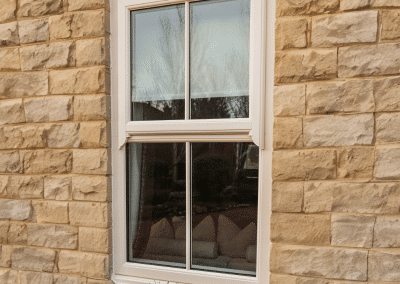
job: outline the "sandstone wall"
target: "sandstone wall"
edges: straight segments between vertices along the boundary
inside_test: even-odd
[[[103,284],[108,283],[110,260],[110,230],[108,176],[110,172],[109,157],[108,65],[109,9],[105,0],[0,0],[0,284]]]
[[[400,0],[276,0],[276,48],[274,106],[274,129],[273,178],[271,234],[271,284],[307,283],[312,284],[387,283],[400,283],[400,62]]]

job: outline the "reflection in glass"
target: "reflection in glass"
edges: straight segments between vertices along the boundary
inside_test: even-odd
[[[184,4],[163,7],[132,11],[131,16],[132,44],[131,43],[132,77],[132,120],[136,121],[151,120],[171,120],[184,119],[185,77],[184,63],[185,45],[185,13]]]
[[[249,118],[249,74],[250,0],[229,0],[227,1],[202,1],[190,3],[190,73],[191,119],[232,118]]]
[[[128,204],[128,257],[129,261],[171,266],[185,267],[186,257],[186,235],[181,233],[186,223],[184,219],[186,214],[185,157],[185,143],[132,143],[128,148]]]

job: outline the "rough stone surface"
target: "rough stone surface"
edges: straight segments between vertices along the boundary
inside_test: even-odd
[[[288,116],[305,115],[305,85],[290,85],[288,86],[280,86],[274,87],[273,106],[274,116]]]
[[[23,164],[25,173],[38,173],[70,173],[72,166],[72,150],[37,150],[35,151],[21,151],[21,160]]]
[[[55,274],[54,277],[54,284],[84,284],[88,283],[86,281],[87,279],[83,277],[79,277],[66,275]]]
[[[85,121],[90,120],[105,120],[109,119],[108,106],[108,102],[109,98],[105,95],[86,95],[80,96],[75,97],[74,104],[74,118],[76,119]]]
[[[15,71],[19,71],[21,70],[21,66],[19,58],[20,58],[20,53],[19,48],[7,48],[3,49],[0,49],[0,71],[2,72],[11,71],[11,72]]]
[[[0,199],[0,219],[7,219],[21,221],[26,220],[31,217],[32,210],[31,201],[25,200],[14,200]]]
[[[283,284],[281,283],[288,284],[334,284],[334,280],[329,280],[314,278],[285,275],[271,274],[270,277],[270,284]],[[337,282],[335,282],[335,284],[340,284]]]
[[[103,278],[107,276],[108,270],[108,265],[109,263],[108,256],[104,255],[98,255],[86,253],[69,251],[61,251],[59,255],[59,260],[58,265],[60,273],[78,274],[83,276],[92,277]]]
[[[400,110],[400,77],[387,78],[376,80],[374,82],[374,93],[376,104],[376,111],[380,112],[381,111],[396,111]]]
[[[18,192],[19,198],[24,199],[32,199],[43,198],[43,178],[39,176],[11,176],[9,181],[8,187],[11,192]]]
[[[19,271],[19,284],[53,284],[53,275],[49,273],[44,273],[28,271]]]
[[[46,201],[33,201],[33,205],[36,217],[38,223],[51,223],[66,224],[69,222],[68,213],[68,202]]]
[[[72,103],[72,97],[53,97],[49,98],[45,98],[33,99],[26,99],[24,104],[25,108],[25,113],[27,122],[40,122],[57,121],[61,121],[70,120],[73,114]]]
[[[27,229],[27,241],[29,246],[34,246],[54,248],[69,249],[77,249],[78,245],[78,228],[70,226],[64,225],[50,225],[28,224]]]
[[[46,146],[46,142],[45,131],[44,127],[39,125],[24,125],[20,126],[10,126],[0,127],[0,149],[5,149],[28,148],[42,148]]]
[[[370,3],[372,7],[400,7],[400,3],[396,0],[370,0]]]
[[[369,148],[363,147],[361,148],[350,148],[340,149],[338,152],[338,178],[372,178],[373,174],[374,160],[374,148]]]
[[[72,198],[72,178],[70,177],[50,176],[49,177],[45,177],[44,182],[44,198],[46,199],[61,200],[71,200]]]
[[[24,270],[31,270],[41,272],[52,272],[54,267],[56,254],[55,250],[34,248],[20,247],[14,247],[12,255],[12,268]]]
[[[274,125],[273,136],[274,134],[273,145],[274,149],[291,148],[299,148],[303,146],[303,119],[295,117],[289,118],[285,118],[277,117],[274,121]]]
[[[392,40],[400,38],[400,12],[397,10],[392,10],[390,11],[382,11],[382,27],[381,38],[384,40]]]
[[[80,123],[79,139],[80,139],[82,148],[89,148],[110,147],[110,136],[108,135],[110,126],[105,122],[87,122],[83,123]]]
[[[25,116],[23,104],[22,99],[18,99],[14,100],[10,100],[0,101],[0,125],[5,124],[9,124],[25,122]]]
[[[334,246],[360,247],[371,248],[372,246],[373,235],[374,233],[375,217],[373,216],[340,215],[332,215],[332,223],[331,227],[332,237],[331,244]]]
[[[86,149],[84,150],[73,150],[73,167],[72,172],[78,174],[108,174],[110,170],[110,162],[108,158],[108,153],[107,149]]]
[[[331,113],[372,112],[375,110],[375,106],[373,88],[373,80],[357,80],[355,81],[320,83],[308,84],[306,96],[307,114],[324,114]]]
[[[103,0],[88,0],[84,1],[78,0],[69,0],[68,3],[68,9],[69,11],[84,10],[96,9],[101,8],[105,6],[107,1]]]
[[[374,228],[374,236],[373,245],[374,247],[389,248],[400,248],[400,237],[399,239],[400,231],[400,217],[382,216],[378,216],[376,219],[376,224]]]
[[[304,203],[303,208],[304,212],[308,213],[325,212],[330,212],[332,208],[333,198],[333,189],[337,184],[334,182],[306,182],[304,185]]]
[[[368,269],[369,273],[368,276],[369,280],[374,281],[400,281],[400,250],[380,251],[375,251],[373,250],[369,252],[368,263]]]
[[[0,267],[4,267],[6,268],[11,267],[11,257],[13,249],[14,248],[10,245],[0,245]]]
[[[361,114],[359,115],[333,116],[326,116],[304,117],[304,128],[303,132],[304,144],[305,147],[330,146],[372,145],[374,137],[374,116],[371,114]]]
[[[336,49],[330,50],[309,50],[301,51],[277,52],[275,58],[275,83],[283,83],[298,82],[332,78],[337,76],[337,53]]]
[[[106,54],[108,51],[105,44],[105,39],[91,39],[87,40],[80,40],[76,42],[76,66],[84,66],[99,65],[106,64]]]
[[[108,226],[108,215],[107,204],[102,203],[73,202],[69,204],[69,214],[70,224],[75,226],[79,226],[96,227],[104,228]]]
[[[352,249],[326,248],[317,248],[300,246],[280,245],[272,245],[270,268],[271,272],[289,274],[320,277],[336,279],[357,280],[367,280],[367,260],[368,252]]]
[[[2,24],[0,26],[0,47],[7,46],[18,45],[20,42],[18,30],[18,26],[17,22],[10,22],[12,23]]]
[[[395,180],[400,179],[400,147],[383,147],[376,149],[374,173],[374,177],[377,179]]]
[[[110,248],[111,242],[110,244],[111,238],[110,239],[111,234],[109,229],[89,228],[83,227],[79,227],[79,250],[83,251],[103,253],[108,253]]]
[[[37,19],[33,20],[19,21],[18,24],[20,40],[21,44],[33,43],[47,41],[49,36],[49,29],[48,20],[46,19]]]
[[[294,20],[290,19],[278,19],[276,23],[276,28],[275,49],[280,50],[294,48],[303,48],[307,46],[307,29],[308,21],[305,19],[298,19]]]
[[[317,47],[330,47],[345,44],[360,43],[375,42],[377,38],[378,28],[378,11],[362,11],[364,12],[345,13],[345,14],[325,16],[321,18],[314,18],[312,24],[312,46]]]
[[[0,283],[7,284],[13,284],[18,283],[18,271],[14,270],[2,269],[0,269]]]
[[[73,200],[97,201],[107,201],[108,185],[108,180],[106,176],[93,177],[77,176],[72,178]]]
[[[63,11],[63,1],[61,0],[19,0],[19,7],[17,15],[20,17],[26,17],[30,16],[31,17],[51,14],[55,13],[59,13]]]
[[[32,96],[42,96],[48,94],[48,72],[35,72],[33,73],[27,73],[5,74],[0,74],[0,99],[9,98],[23,97]]]
[[[51,125],[47,131],[47,144],[49,148],[64,148],[79,147],[81,143],[79,138],[80,124],[78,123],[66,123],[62,124],[55,124]]]
[[[273,152],[273,162],[274,166],[272,172],[273,180],[288,180],[292,179],[303,180],[309,180],[332,179],[336,177],[336,150],[302,150],[300,151],[285,151]]]
[[[13,244],[27,245],[27,231],[26,224],[22,223],[20,223],[10,222],[10,225],[8,235],[8,243]]]
[[[365,8],[369,6],[370,2],[370,0],[341,0],[340,3],[340,10],[346,11],[349,10],[355,10]]]
[[[22,172],[22,166],[20,160],[20,153],[17,151],[8,151],[6,152],[0,152],[0,173],[18,173]]]
[[[272,189],[272,212],[301,212],[302,208],[303,198],[303,183],[299,182],[290,183],[280,182],[274,182]]]
[[[284,16],[304,15],[317,14],[328,13],[335,12],[339,7],[339,0],[277,0],[276,5],[276,13],[277,17]]]
[[[9,227],[9,221],[7,220],[8,221],[1,220],[0,223],[0,244],[8,243],[7,242],[7,235]]]
[[[396,142],[396,143],[400,142],[400,113],[385,113],[381,114],[377,114],[376,119],[376,143],[392,143]]]
[[[3,0],[0,9],[0,23],[8,21],[15,19],[15,13],[17,8],[17,4],[16,0]]]

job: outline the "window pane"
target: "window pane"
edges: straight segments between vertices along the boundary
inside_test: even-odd
[[[193,253],[192,258],[193,268],[199,270],[215,271],[239,274],[255,275],[256,268],[257,234],[258,178],[259,148],[252,143],[192,143],[192,150],[192,247]],[[212,244],[217,247],[212,250]]]
[[[132,65],[132,120],[136,121],[149,120],[171,120],[184,119],[185,77],[184,62],[185,38],[185,13],[184,4],[134,11],[131,12],[132,42],[131,47]]]
[[[250,0],[231,0],[229,1],[203,1],[190,3],[190,71],[191,119],[232,118],[249,118],[249,62]]]
[[[134,143],[128,145],[128,226],[128,261],[170,266],[185,267],[186,257],[186,235],[179,232],[185,231],[186,198],[185,143]]]

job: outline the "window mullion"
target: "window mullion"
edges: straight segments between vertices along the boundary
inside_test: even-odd
[[[191,254],[192,249],[191,230],[192,226],[191,221],[192,211],[191,180],[191,143],[187,142],[186,143],[186,269],[189,270],[191,269],[191,263],[192,259]]]
[[[190,52],[189,54],[190,47],[189,38],[190,34],[189,19],[190,21],[189,14],[189,3],[187,0],[185,3],[185,120],[189,120],[190,116],[190,95],[189,97],[190,72],[189,67],[190,69]]]

